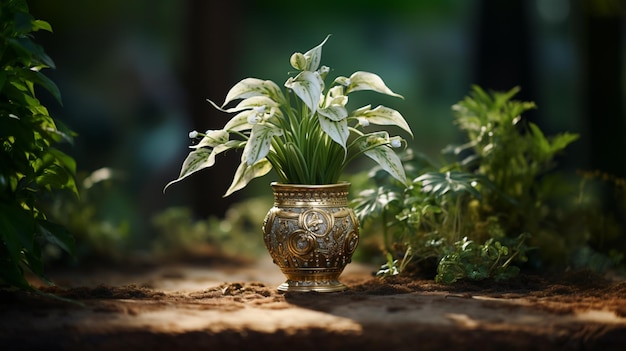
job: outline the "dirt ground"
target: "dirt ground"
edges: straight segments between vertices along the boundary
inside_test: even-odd
[[[50,276],[59,286],[42,290],[74,302],[67,302],[30,293],[0,290],[0,350],[333,350],[622,350],[626,342],[626,281],[602,277],[586,272],[570,272],[555,276],[524,275],[507,282],[464,282],[448,286],[435,284],[432,280],[397,278],[382,281],[372,275],[373,268],[354,263],[348,266],[341,279],[350,289],[339,293],[278,293],[275,288],[284,279],[277,267],[265,260],[249,265],[229,265],[217,267],[208,263],[148,265],[140,269],[117,267],[59,271]]]

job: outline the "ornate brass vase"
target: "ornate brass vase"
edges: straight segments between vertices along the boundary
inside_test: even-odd
[[[342,291],[347,288],[338,279],[346,265],[350,262],[359,240],[359,227],[353,211],[348,205],[347,199],[350,183],[343,183],[328,185],[300,185],[271,183],[274,196],[274,205],[267,214],[263,227],[265,244],[275,264],[281,269],[287,280],[278,287],[278,291],[290,291],[305,292],[309,291],[326,292]]]

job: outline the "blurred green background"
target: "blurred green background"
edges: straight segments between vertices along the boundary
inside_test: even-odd
[[[186,218],[224,217],[233,203],[256,195],[271,195],[268,187],[271,177],[253,182],[249,188],[227,199],[222,198],[238,163],[239,154],[231,153],[219,159],[217,166],[178,184],[162,194],[163,185],[177,176],[189,145],[188,130],[220,129],[229,117],[214,110],[205,100],[222,101],[231,85],[246,77],[269,79],[281,84],[288,78],[290,54],[305,51],[320,43],[328,33],[333,35],[324,47],[322,64],[332,67],[334,75],[348,75],[357,70],[377,72],[393,90],[406,98],[401,100],[379,96],[376,101],[402,112],[416,135],[410,146],[436,159],[442,147],[459,139],[449,107],[464,97],[474,83],[488,89],[507,90],[519,84],[522,88],[521,99],[536,101],[540,108],[528,116],[548,133],[568,131],[582,135],[563,158],[560,166],[567,169],[598,169],[625,178],[626,157],[624,111],[626,30],[623,4],[618,0],[440,0],[385,0],[320,0],[315,2],[271,1],[144,0],[66,1],[29,0],[33,16],[50,22],[55,33],[38,33],[37,39],[56,63],[56,69],[46,72],[58,85],[63,95],[64,106],[48,103],[52,113],[78,133],[76,144],[66,150],[75,157],[83,177],[105,166],[115,171],[107,179],[111,184],[88,200],[97,203],[97,219],[123,231],[133,245],[139,246],[155,237],[154,217],[173,207],[190,207]],[[76,211],[66,216],[86,216]]]

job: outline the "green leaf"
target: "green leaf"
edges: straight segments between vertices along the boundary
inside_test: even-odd
[[[24,251],[22,254],[23,256],[23,261],[22,263],[26,265],[29,270],[37,275],[37,277],[44,281],[46,284],[50,285],[53,283],[45,277],[44,272],[43,262],[41,258],[41,253],[38,249],[37,252]]]
[[[32,30],[35,31],[40,30],[44,30],[50,32],[52,32],[52,28],[50,24],[48,22],[41,20],[36,20],[32,21]]]
[[[52,155],[59,165],[60,165],[66,169],[72,174],[76,173],[76,161],[70,156],[59,150],[55,148],[48,148],[48,154]]]
[[[239,99],[244,99],[256,96],[266,96],[279,103],[284,102],[284,97],[278,86],[273,82],[269,80],[263,80],[255,78],[246,78],[239,82],[229,90],[222,106],[223,107],[232,101]]]
[[[550,142],[537,125],[533,123],[528,123],[529,127],[531,130],[534,141],[545,153],[549,153],[553,154],[560,151],[564,149],[571,143],[575,141],[579,138],[579,134],[565,133],[559,134],[552,138]]]
[[[403,184],[408,185],[409,183],[406,177],[406,175],[399,156],[393,151],[393,149],[386,145],[381,145],[366,151],[365,150],[364,154],[379,164],[381,168],[388,172],[391,176],[403,183]]]
[[[40,72],[30,71],[32,72],[29,78],[34,82],[38,84],[44,88],[51,93],[54,98],[56,99],[59,104],[62,104],[62,100],[61,93],[59,89],[55,83],[43,74]]]
[[[408,132],[412,137],[413,135],[409,125],[401,114],[397,111],[393,109],[380,105],[372,110],[369,109],[369,106],[354,111],[349,115],[352,117],[363,117],[372,124],[381,125],[392,125],[397,126]]]
[[[53,68],[55,67],[54,61],[47,55],[41,46],[35,43],[27,37],[22,37],[18,38],[11,38],[6,41],[12,49],[16,51],[18,55],[23,60],[29,64],[29,68],[36,65],[36,64],[41,63],[48,67]]]
[[[533,123],[529,123],[529,128],[531,129],[532,133],[532,137],[534,141],[535,145],[539,147],[543,154],[547,154],[551,152],[551,148],[549,142],[541,130],[537,125]]]
[[[75,251],[75,242],[74,238],[70,233],[64,226],[57,224],[51,222],[46,220],[39,220],[37,223],[39,231],[47,241],[59,247],[69,254],[73,255]]]
[[[7,74],[3,71],[0,70],[0,92],[2,92],[4,85],[7,80]]]
[[[22,250],[32,251],[34,243],[34,220],[31,214],[26,210],[21,208],[0,203],[0,234],[2,239],[13,258],[19,258]]]
[[[303,102],[309,109],[312,114],[316,112],[320,99],[323,88],[323,81],[317,72],[305,71],[301,71],[295,78],[291,77],[286,81],[285,86],[293,91]]]
[[[458,195],[464,192],[469,193],[476,198],[480,199],[481,196],[476,187],[479,183],[479,179],[475,176],[473,174],[459,171],[451,171],[449,172],[427,172],[415,179],[414,182],[418,182],[421,183],[421,188],[423,192],[440,197],[448,194],[454,196]]]
[[[282,130],[270,124],[261,123],[253,125],[252,131],[244,149],[242,157],[242,161],[246,162],[249,165],[253,165],[266,156],[269,153],[272,137],[282,135]]]
[[[384,81],[377,75],[373,73],[367,72],[359,71],[352,74],[349,79],[350,84],[347,86],[346,93],[347,94],[354,91],[369,90],[396,97],[403,98],[401,95],[395,93],[385,85]]]
[[[17,102],[30,109],[41,106],[40,102],[37,98],[33,97],[31,92],[27,90],[22,90],[23,93],[14,95],[14,97]],[[23,113],[17,116],[22,119],[26,113]],[[13,87],[17,85],[12,83]],[[22,87],[18,87],[19,90]]]
[[[66,170],[56,164],[52,164],[44,169],[41,174],[37,178],[37,184],[49,190],[56,189],[61,189],[65,188],[68,184],[70,178]]]
[[[551,144],[551,148],[553,152],[557,152],[562,150],[566,148],[569,144],[579,139],[579,135],[574,133],[563,133],[556,135],[553,139]]]
[[[55,189],[71,189],[77,194],[74,176],[77,167],[73,158],[52,147],[56,143],[66,140],[71,142],[73,133],[60,122],[51,117],[47,109],[37,97],[38,89],[46,90],[61,104],[61,94],[56,84],[42,73],[42,69],[54,66],[54,62],[34,40],[33,32],[39,30],[52,31],[49,22],[34,19],[29,13],[28,6],[24,0],[1,0],[0,5],[0,62],[0,96],[0,143],[3,149],[0,153],[0,236],[0,284],[7,283],[19,288],[32,289],[24,276],[25,267],[44,280],[42,252],[47,240],[55,242],[64,249],[72,250],[69,234],[59,226],[48,226],[45,219],[50,213],[49,208],[43,205],[56,196]]]
[[[23,275],[24,273],[20,265],[24,260],[24,251],[32,251],[34,247],[34,220],[29,212],[21,208],[15,207],[0,203],[0,280],[20,288],[26,289],[30,288],[30,285]],[[38,275],[43,275],[43,271],[35,272]]]
[[[252,165],[248,165],[246,161],[242,161],[235,173],[232,184],[226,192],[224,196],[225,197],[229,196],[236,191],[241,189],[245,187],[252,179],[263,176],[271,171],[272,166],[268,160],[264,158]]]
[[[77,134],[74,132],[63,123],[57,119],[53,122],[55,126],[54,130],[50,131],[61,139],[59,139],[55,140],[58,142],[63,141],[73,145],[74,141],[74,136]]]
[[[13,29],[18,36],[26,34],[32,31],[33,27],[34,19],[30,13],[29,14],[27,8],[16,12],[13,19],[14,23]]]

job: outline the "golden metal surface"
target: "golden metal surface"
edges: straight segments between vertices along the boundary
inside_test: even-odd
[[[350,262],[359,240],[359,230],[356,218],[347,201],[349,182],[332,185],[288,185],[272,183],[275,203],[265,218],[263,228],[265,244],[275,264],[279,266],[288,280],[277,288],[281,291],[307,291],[328,292],[345,290],[346,286],[340,283],[338,279],[346,265]]]
[[[328,185],[310,185],[288,184],[280,184],[275,182],[271,184],[274,195],[275,206],[292,207],[306,207],[310,206],[323,207],[328,207],[347,206],[347,198],[350,183],[343,183]]]

